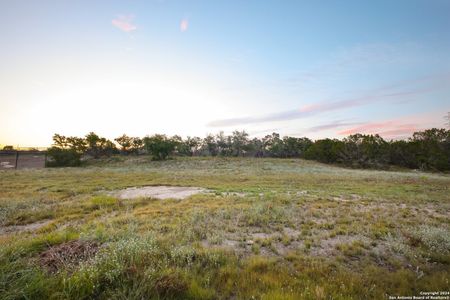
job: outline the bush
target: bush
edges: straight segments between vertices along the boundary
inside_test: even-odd
[[[328,139],[321,139],[323,140],[318,140],[309,147],[305,154],[305,158],[308,159],[316,160],[320,162],[327,163],[335,163],[339,161],[339,155],[344,144],[340,141],[335,139],[334,140]]]
[[[143,140],[144,142],[144,146],[148,153],[152,155],[154,160],[165,160],[168,156],[172,154],[177,144],[174,140],[164,135],[157,134],[150,137],[146,136]]]
[[[47,162],[47,166],[52,167],[73,167],[81,165],[81,153],[80,153],[73,149],[63,149],[56,147],[51,147],[48,151],[48,157],[51,159]]]
[[[426,225],[422,225],[414,232],[414,236],[420,240],[423,244],[427,246],[427,248],[434,252],[445,254],[450,253],[450,236],[447,229],[443,228],[427,226]]]

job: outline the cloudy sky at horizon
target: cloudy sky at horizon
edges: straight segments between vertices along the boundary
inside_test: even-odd
[[[191,1],[187,0],[57,1],[14,1],[0,0],[0,145],[48,146],[54,133],[82,136],[91,131],[111,139],[125,133],[134,137],[157,133],[203,136],[221,131],[245,130],[254,136],[263,136],[275,131],[282,135],[305,136],[315,139],[326,137],[341,138],[353,133],[378,133],[387,139],[407,137],[415,131],[433,127],[444,127],[444,117],[450,109],[450,1],[443,0],[317,1]]]

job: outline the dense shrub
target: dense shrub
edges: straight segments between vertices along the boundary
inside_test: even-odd
[[[70,167],[79,166],[81,163],[81,153],[80,153],[73,149],[64,149],[56,147],[52,147],[48,150],[47,154],[49,158],[48,163],[47,161],[47,166],[52,167],[64,167],[62,166]]]
[[[410,142],[415,154],[415,159],[420,169],[450,170],[450,130],[432,128],[421,132],[415,132]]]
[[[341,162],[358,167],[379,167],[385,165],[389,162],[389,144],[378,135],[369,135],[355,134],[343,139],[342,146],[338,155]]]
[[[81,163],[81,157],[85,154],[91,155],[95,158],[98,158],[102,156],[109,156],[118,153],[116,146],[109,140],[100,137],[91,131],[85,138],[73,137],[67,137],[62,135],[56,134],[53,137],[53,146],[48,151],[48,155],[49,159],[46,165],[50,167],[71,166],[79,166]]]
[[[335,139],[334,140],[328,139],[321,139],[323,140],[318,140],[309,147],[305,154],[305,158],[319,161],[325,163],[335,163],[339,161],[340,156],[343,146],[343,142]]]
[[[152,155],[154,160],[162,160],[167,159],[168,156],[172,154],[175,149],[177,142],[171,139],[166,136],[157,134],[150,137],[148,136],[143,139],[144,144],[144,148],[148,151],[148,153]]]

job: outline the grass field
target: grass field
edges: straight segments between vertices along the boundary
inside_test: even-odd
[[[450,289],[450,176],[410,171],[393,171],[351,170],[297,159],[207,158],[181,158],[157,163],[144,157],[116,157],[79,168],[0,171],[0,299],[7,299],[340,299],[386,299],[388,295],[418,295],[422,291],[441,291]],[[167,199],[120,199],[112,197],[110,192],[131,186],[166,185],[201,187],[209,191],[183,200]]]

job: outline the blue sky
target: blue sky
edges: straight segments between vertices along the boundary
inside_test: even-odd
[[[12,1],[0,0],[0,144],[44,146],[50,144],[53,133],[81,136],[92,130],[111,139],[125,133],[136,136],[157,133],[205,136],[205,134],[244,129],[254,136],[261,136],[276,131],[284,135],[341,138],[353,132],[379,133],[388,138],[402,138],[424,128],[444,126],[444,117],[450,109],[450,1],[437,0],[417,1],[175,1],[168,0],[142,1]]]

